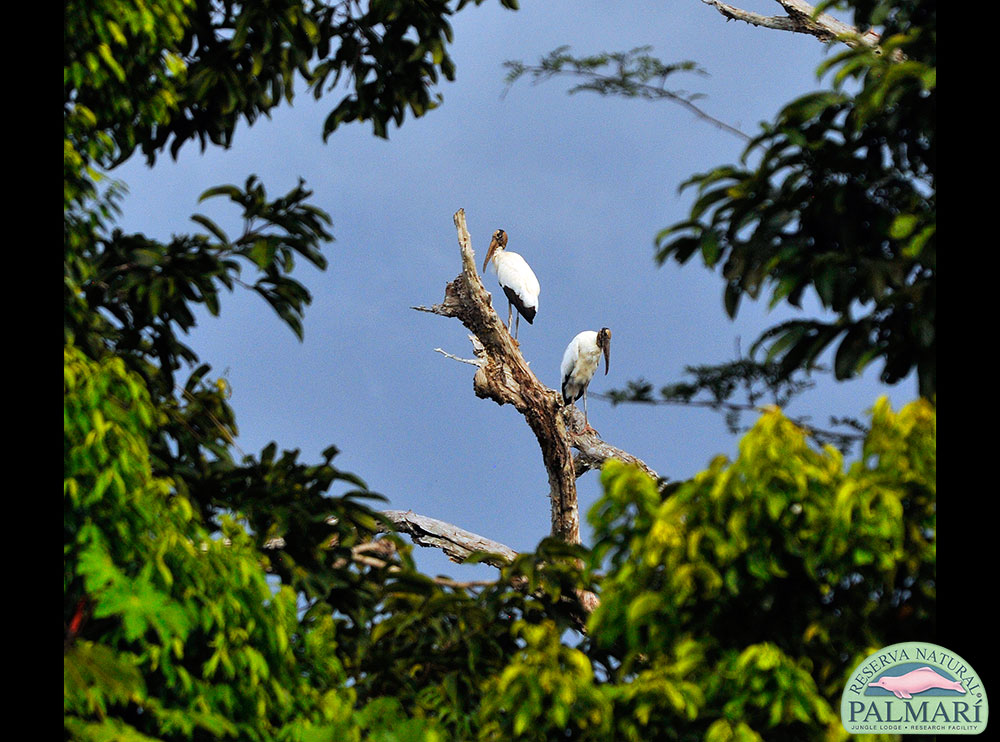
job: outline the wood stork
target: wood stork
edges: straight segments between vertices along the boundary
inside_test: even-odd
[[[492,260],[499,283],[508,299],[508,331],[510,331],[513,310],[515,306],[518,314],[513,336],[516,341],[520,316],[524,316],[528,323],[532,324],[537,311],[540,288],[538,280],[526,261],[517,253],[506,251],[508,238],[505,230],[499,229],[493,234],[483,266],[484,273]]]
[[[565,350],[561,364],[561,387],[564,404],[568,405],[583,396],[586,427],[591,429],[587,420],[587,401],[586,394],[587,388],[598,367],[602,351],[605,359],[605,374],[608,374],[609,364],[611,330],[605,326],[599,332],[583,331],[574,337]]]

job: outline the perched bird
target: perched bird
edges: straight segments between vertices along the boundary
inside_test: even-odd
[[[587,401],[586,394],[587,388],[598,367],[602,351],[605,359],[605,374],[608,374],[610,349],[611,329],[604,327],[598,332],[584,331],[575,336],[565,350],[561,365],[561,387],[564,404],[568,405],[583,396],[586,427],[591,429],[587,417]]]
[[[518,315],[513,338],[517,338],[520,316],[524,316],[528,323],[532,324],[537,311],[540,288],[538,280],[526,261],[517,253],[506,251],[508,238],[505,230],[499,229],[493,234],[483,266],[484,273],[492,260],[499,283],[508,299],[508,331],[510,331],[513,310],[516,306]]]

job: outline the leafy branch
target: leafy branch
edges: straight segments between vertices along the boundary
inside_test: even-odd
[[[759,413],[762,406],[768,404],[784,408],[798,395],[814,387],[816,383],[810,379],[783,373],[779,363],[769,361],[761,363],[747,359],[738,360],[716,365],[685,366],[685,372],[691,379],[667,384],[655,390],[653,384],[643,379],[628,382],[625,389],[617,389],[593,395],[615,404],[634,403],[656,405],[673,405],[704,408],[724,412],[727,429],[733,434],[746,432],[750,426],[741,424],[744,413]],[[854,418],[830,417],[830,428],[822,428],[809,424],[808,417],[790,418],[793,422],[807,432],[816,443],[833,445],[845,453],[864,439],[869,429]]]
[[[651,100],[667,100],[682,106],[703,120],[746,141],[750,141],[750,136],[709,114],[693,102],[704,96],[696,93],[669,89],[665,86],[669,78],[679,73],[690,72],[705,76],[707,72],[692,61],[667,64],[648,54],[652,46],[640,46],[624,52],[602,53],[590,56],[576,57],[568,53],[570,47],[565,45],[557,48],[541,59],[538,65],[529,65],[519,61],[508,60],[503,64],[507,70],[505,94],[516,81],[527,75],[533,77],[533,83],[541,82],[556,76],[568,76],[583,80],[568,90],[571,95],[583,91],[595,92],[600,95]]]

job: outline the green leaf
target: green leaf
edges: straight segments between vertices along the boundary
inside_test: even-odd
[[[869,331],[867,326],[863,324],[856,324],[846,333],[835,354],[834,365],[835,379],[846,379],[851,378],[860,371],[864,364],[870,357],[869,352],[872,348],[869,338]]]
[[[194,214],[191,219],[204,227],[221,242],[223,246],[229,246],[229,239],[225,232],[211,220],[204,216],[199,214]],[[203,198],[206,196],[203,193]]]
[[[904,239],[910,235],[920,222],[920,216],[913,214],[899,214],[893,220],[890,226],[889,233],[891,238],[900,240]]]
[[[202,193],[197,201],[201,202],[209,198],[221,195],[225,195],[234,201],[240,201],[244,193],[237,187],[233,185],[221,185],[210,188]]]
[[[636,623],[642,620],[649,614],[659,610],[663,601],[660,595],[655,593],[643,593],[630,603],[627,615],[630,623]]]
[[[919,259],[923,252],[925,246],[930,239],[936,232],[936,225],[932,224],[925,227],[912,237],[903,249],[902,253],[905,257],[913,259]]]
[[[738,283],[730,281],[725,287],[724,296],[724,307],[727,314],[730,318],[735,318],[743,292]]]
[[[701,252],[706,266],[713,267],[718,260],[721,253],[721,246],[714,230],[709,230],[704,233],[701,242]]]

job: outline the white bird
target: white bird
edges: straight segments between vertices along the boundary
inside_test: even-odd
[[[520,316],[524,316],[528,323],[532,324],[537,311],[540,288],[538,280],[526,261],[517,253],[506,251],[508,238],[505,230],[499,229],[493,235],[486,256],[483,267],[484,274],[492,259],[499,283],[508,299],[508,320],[507,327],[510,332],[513,308],[516,307],[518,315],[513,336],[516,340]]]
[[[587,418],[587,401],[586,394],[587,388],[598,367],[602,351],[605,359],[605,374],[608,374],[610,349],[611,329],[604,327],[599,332],[583,331],[574,337],[565,350],[561,364],[561,387],[564,404],[568,405],[583,396],[586,428],[590,428]]]

